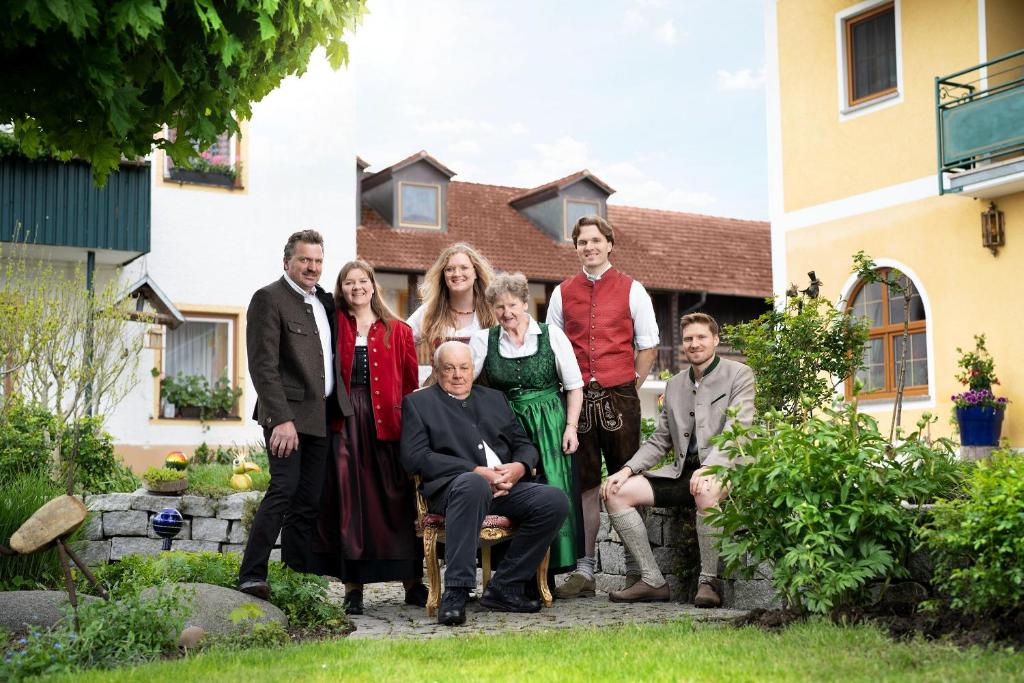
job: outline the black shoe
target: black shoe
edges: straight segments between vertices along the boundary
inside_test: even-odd
[[[347,615],[361,615],[364,613],[363,592],[360,588],[354,590],[346,591],[344,598],[344,606]]]
[[[522,613],[535,613],[540,611],[541,605],[539,600],[528,597],[522,593],[508,592],[491,583],[484,592],[479,601],[480,605],[488,609],[499,611]]]
[[[420,607],[422,608],[426,606],[428,598],[428,589],[422,584],[418,584],[405,591],[405,596],[404,600],[405,604]]]
[[[466,622],[466,604],[468,596],[468,590],[464,588],[453,587],[445,590],[440,603],[437,620],[439,624],[448,626],[461,625]]]
[[[256,580],[247,580],[240,583],[238,589],[241,592],[263,600],[270,600],[270,587],[266,581]]]

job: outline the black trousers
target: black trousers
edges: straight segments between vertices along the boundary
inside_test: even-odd
[[[445,570],[445,587],[475,588],[476,582],[476,557],[481,526],[487,514],[506,516],[519,526],[518,532],[510,543],[493,576],[493,583],[504,590],[520,593],[524,583],[535,576],[537,568],[568,514],[569,504],[564,492],[552,486],[528,482],[517,483],[506,495],[495,498],[486,479],[470,471],[458,476],[448,488],[442,512],[446,517]]]
[[[313,572],[312,542],[316,527],[330,441],[329,435],[320,437],[299,433],[299,448],[288,457],[275,457],[269,450],[270,429],[263,429],[269,455],[271,482],[253,520],[239,573],[240,582],[255,580],[266,580],[269,557],[279,532],[282,540],[282,561],[292,569],[302,572]]]

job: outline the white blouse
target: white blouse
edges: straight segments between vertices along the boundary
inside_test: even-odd
[[[423,318],[425,314],[425,305],[420,305],[409,317],[406,322],[413,329],[414,341],[418,344],[421,340],[422,336]],[[460,329],[448,329],[446,335],[448,337],[468,338],[478,331],[482,329],[476,312],[474,311],[473,317],[469,324]]]
[[[554,325],[548,325],[548,334],[549,342],[555,358],[556,369],[565,392],[582,388],[584,383],[571,343],[563,331]],[[504,358],[514,359],[530,356],[536,353],[541,330],[537,322],[531,316],[522,347],[516,346],[508,332],[502,328],[499,334],[499,354]],[[483,329],[474,333],[469,343],[472,352],[474,365],[474,378],[478,377],[482,371],[488,348],[489,329]]]

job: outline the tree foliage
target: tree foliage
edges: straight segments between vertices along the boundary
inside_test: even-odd
[[[0,6],[0,57],[5,75],[0,81],[0,124],[12,124],[22,151],[30,157],[46,154],[66,158],[76,155],[92,163],[96,180],[101,184],[122,158],[144,157],[155,145],[166,149],[176,163],[185,164],[194,153],[193,142],[201,149],[210,146],[223,131],[238,132],[237,120],[251,117],[251,104],[260,101],[290,75],[303,73],[315,48],[324,47],[334,69],[348,62],[348,50],[342,34],[357,24],[365,10],[365,0],[76,0],[21,0]],[[153,140],[164,124],[177,129],[177,141]]]
[[[862,352],[869,332],[866,324],[839,310],[826,299],[797,296],[788,298],[784,308],[774,307],[755,320],[726,327],[725,340],[745,356],[757,379],[755,407],[762,416],[773,409],[791,418],[802,418],[817,408],[829,405],[834,397],[836,388],[856,371],[862,362]]]

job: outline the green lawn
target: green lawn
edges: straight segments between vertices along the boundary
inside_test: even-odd
[[[795,625],[778,635],[753,629],[694,625],[687,622],[474,637],[471,626],[459,630],[460,637],[425,640],[345,640],[298,645],[282,649],[208,653],[190,659],[114,671],[99,671],[57,679],[77,682],[158,681],[238,681],[244,683],[319,681],[504,681],[584,681],[592,683],[615,681],[872,681],[1024,681],[1024,653],[967,650],[925,642],[896,643],[869,627],[841,628],[820,621]]]

